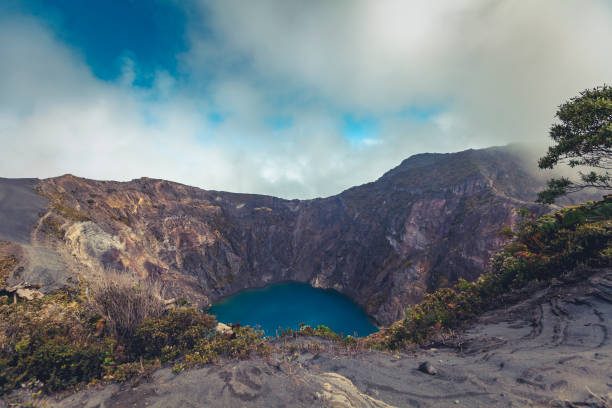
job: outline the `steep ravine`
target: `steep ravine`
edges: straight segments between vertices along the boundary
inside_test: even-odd
[[[208,191],[171,182],[144,178],[126,182],[88,180],[69,175],[42,180],[35,187],[39,194],[49,200],[49,210],[38,223],[33,236],[45,245],[55,248],[77,264],[81,273],[91,273],[92,266],[136,271],[140,276],[163,281],[170,296],[183,296],[196,303],[204,304],[246,288],[287,280],[309,282],[315,286],[336,289],[352,298],[382,325],[400,318],[404,306],[418,301],[427,289],[453,283],[460,277],[472,280],[482,272],[491,253],[499,248],[506,240],[497,232],[516,221],[516,208],[523,205],[538,214],[546,211],[546,207],[534,205],[532,201],[542,182],[529,175],[519,154],[508,148],[492,148],[449,154],[423,154],[409,158],[374,182],[351,188],[335,196],[310,200],[286,200],[267,196]]]

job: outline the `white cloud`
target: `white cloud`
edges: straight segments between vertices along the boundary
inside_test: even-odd
[[[3,147],[0,174],[5,177],[45,177],[68,173],[92,178],[125,180],[142,176],[165,178],[210,189],[273,194],[289,198],[331,195],[355,184],[371,181],[409,155],[425,151],[453,151],[517,141],[544,143],[556,106],[582,89],[611,81],[612,53],[607,52],[612,34],[612,9],[605,1],[546,1],[532,2],[468,0],[407,2],[398,0],[340,2],[248,1],[199,1],[210,27],[205,36],[197,17],[190,21],[190,49],[179,57],[186,80],[159,71],[150,90],[133,87],[136,69],[132,60],[125,61],[122,79],[111,83],[96,79],[80,54],[59,41],[39,20],[14,15],[0,20],[0,135]],[[342,135],[342,114],[370,115],[381,121],[376,133],[355,145]],[[413,106],[439,109],[428,118],[400,117],[396,113]],[[279,117],[290,118],[289,124],[273,128],[269,124]],[[220,114],[224,119],[211,124],[210,114]]]
[[[606,2],[550,1],[529,2],[468,0],[431,2],[394,0],[341,2],[278,2],[274,1],[246,2],[230,1],[225,2],[201,1],[208,12],[217,36],[230,51],[247,56],[258,75],[271,76],[315,90],[332,104],[350,110],[364,110],[380,114],[412,105],[445,104],[456,116],[461,117],[476,140],[488,138],[503,141],[520,139],[530,140],[534,133],[545,132],[558,104],[582,89],[600,84],[612,77],[612,54],[605,52],[612,34],[612,9]],[[192,41],[200,43],[196,35]]]

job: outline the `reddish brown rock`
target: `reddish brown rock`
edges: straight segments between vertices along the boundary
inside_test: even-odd
[[[405,306],[418,301],[429,288],[452,284],[459,278],[474,279],[483,271],[491,253],[508,240],[497,232],[516,221],[515,208],[525,206],[538,214],[547,208],[531,203],[542,183],[528,175],[520,158],[505,147],[451,154],[424,154],[411,157],[373,183],[351,188],[335,196],[310,200],[286,200],[267,196],[209,191],[161,180],[144,178],[124,183],[83,179],[69,175],[41,181],[37,186],[41,195],[49,199],[54,228],[50,236],[55,236],[81,264],[118,269],[132,269],[141,276],[163,281],[170,292],[167,296],[184,297],[193,302],[203,304],[243,289],[286,280],[309,282],[315,286],[336,289],[354,299],[382,324],[389,323],[400,317]]]

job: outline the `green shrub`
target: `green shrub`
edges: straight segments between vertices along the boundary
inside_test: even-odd
[[[0,257],[0,287],[3,287],[6,283],[6,279],[17,264],[17,259],[12,255],[4,257]]]
[[[104,373],[103,379],[108,380],[123,382],[136,378],[137,379],[146,376],[156,369],[161,367],[159,360],[147,361],[142,360],[138,362],[130,362],[117,365],[109,364],[105,364],[104,369]]]
[[[159,358],[163,361],[170,361],[189,350],[193,349],[202,339],[208,339],[215,325],[215,321],[213,317],[191,308],[180,308],[172,310],[157,318],[145,319],[135,331],[131,352],[135,355],[140,355],[146,358]]]
[[[310,337],[319,337],[328,340],[334,341],[339,343],[343,343],[346,338],[341,334],[336,333],[332,329],[328,327],[323,325],[319,325],[315,328],[308,325],[302,324],[298,331],[291,331],[291,335]],[[352,337],[351,335],[346,337]],[[350,340],[347,341],[350,342]]]
[[[47,297],[29,302],[22,302],[0,306],[0,393],[7,392],[25,382],[37,380],[43,383],[45,390],[54,391],[97,378],[102,374],[102,364],[109,352],[105,343],[99,338],[93,336],[93,328],[85,318],[86,310],[70,299],[69,295]]]
[[[159,366],[161,362],[179,362],[176,366],[180,369],[197,364],[205,364],[224,358],[248,358],[253,355],[267,355],[270,351],[260,332],[246,327],[233,327],[233,334],[214,333],[215,322],[214,317],[190,307],[186,307],[165,311],[160,316],[146,318],[135,326],[132,338],[128,340],[109,331],[100,330],[101,315],[97,313],[97,306],[74,301],[75,297],[68,292],[29,302],[0,305],[0,395],[8,392],[24,383],[40,381],[46,391],[56,391],[81,384],[102,380],[123,381],[144,376]]]
[[[36,379],[42,382],[47,389],[55,391],[83,382],[88,382],[102,374],[102,365],[107,353],[98,346],[92,345],[78,345],[67,343],[65,337],[51,340],[38,339],[29,349],[18,353],[18,361],[15,367],[16,370],[21,370],[32,379]]]
[[[270,349],[263,337],[263,332],[255,330],[247,326],[234,326],[232,335],[215,333],[211,338],[202,340],[194,347],[192,351],[186,354],[184,364],[178,366],[176,370],[217,361],[221,357],[236,359],[246,359],[254,355],[266,356],[270,354]]]

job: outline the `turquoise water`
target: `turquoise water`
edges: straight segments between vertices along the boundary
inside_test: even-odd
[[[335,332],[350,335],[366,336],[377,330],[363,310],[355,303],[335,290],[325,290],[314,288],[304,283],[291,282],[271,285],[261,289],[253,289],[242,291],[215,304],[210,308],[209,313],[216,316],[218,321],[226,323],[238,323],[254,327],[258,326],[268,336],[275,336],[279,328],[289,328],[298,329],[301,322],[311,326],[324,325],[329,327]]]

